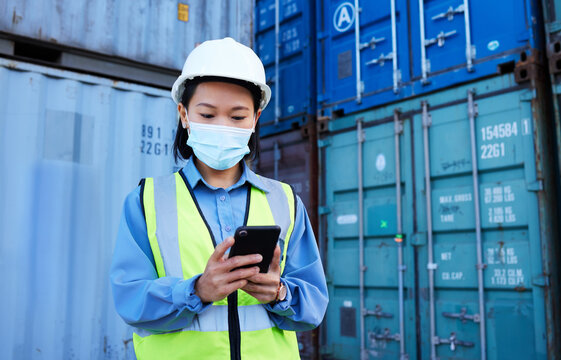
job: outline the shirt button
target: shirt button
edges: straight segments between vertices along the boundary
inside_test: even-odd
[[[223,194],[221,197],[220,195],[220,200],[223,201],[225,201],[225,197]]]
[[[230,226],[226,226],[225,229],[228,233],[229,232],[231,231],[231,227]]]

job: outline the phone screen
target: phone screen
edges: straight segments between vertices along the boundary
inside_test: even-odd
[[[281,230],[280,227],[275,225],[276,226],[244,226],[237,228],[234,236],[235,242],[230,251],[229,257],[240,255],[261,254],[263,259],[258,265],[262,274],[267,272],[275,250]],[[255,264],[249,264],[241,267],[250,267],[255,266]]]

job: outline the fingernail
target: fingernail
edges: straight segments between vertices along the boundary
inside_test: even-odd
[[[259,254],[254,256],[255,261],[260,261],[262,260],[262,256]]]

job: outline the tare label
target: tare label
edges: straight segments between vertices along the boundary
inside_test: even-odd
[[[527,225],[527,216],[525,204],[527,191],[524,180],[515,180],[498,183],[491,183],[481,184],[479,190],[481,223],[483,228]],[[475,228],[475,212],[473,191],[472,187],[459,187],[450,189],[435,189],[432,194],[433,224],[434,229],[438,231],[447,230],[469,230]]]
[[[299,30],[299,26],[290,26],[292,27],[284,28],[281,32],[281,37],[283,53],[284,56],[291,54],[300,50],[302,45],[300,39],[299,35],[300,31]]]
[[[471,187],[460,187],[451,189],[438,189],[433,191],[432,203],[433,211],[433,225],[435,230],[445,230],[468,229],[474,226],[474,206],[473,191]]]
[[[523,180],[516,180],[507,182],[492,184],[483,184],[480,188],[482,200],[481,205],[481,221],[483,227],[500,227],[520,225],[527,225],[527,208],[524,204],[526,203],[526,195],[527,191]]]

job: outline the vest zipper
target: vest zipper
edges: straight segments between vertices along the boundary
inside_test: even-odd
[[[229,295],[227,299],[228,303],[228,321],[230,352],[230,356],[231,360],[241,360],[241,334],[239,321],[238,306],[238,291],[236,291]]]

